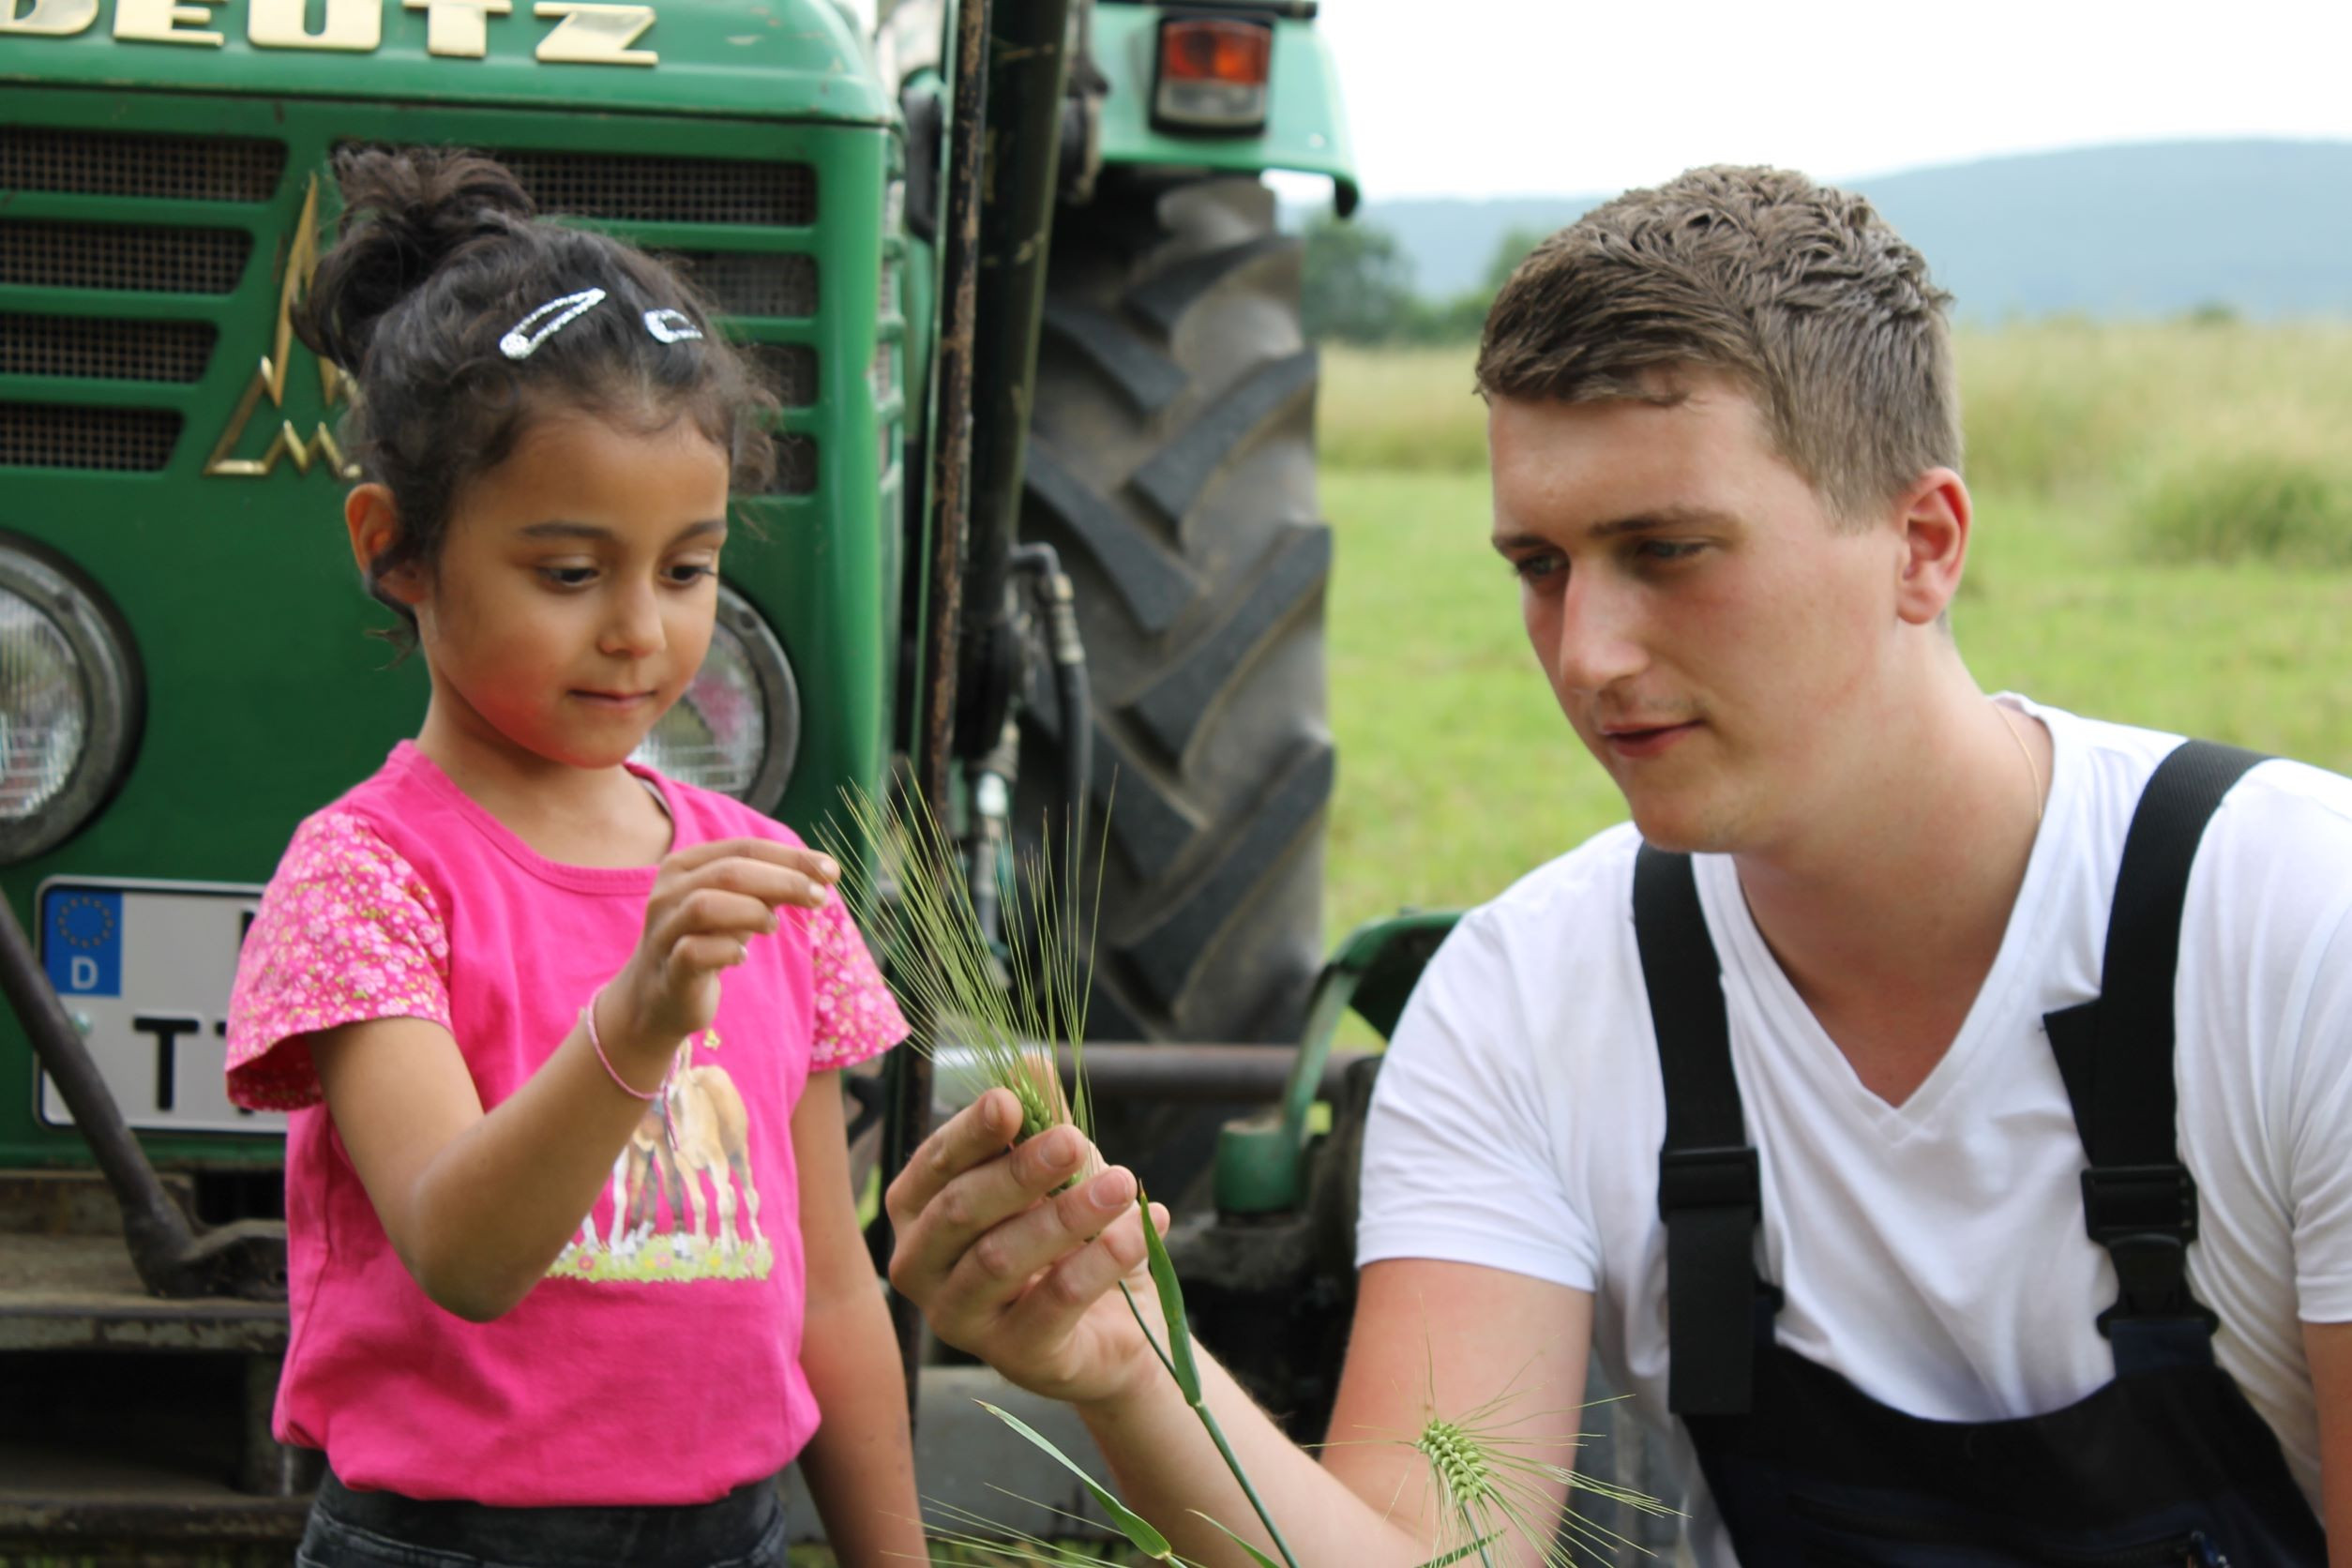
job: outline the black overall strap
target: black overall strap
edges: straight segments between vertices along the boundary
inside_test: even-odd
[[[1643,846],[1636,855],[1634,883],[1634,912],[1638,953],[1658,1042],[1666,1107],[1666,1132],[1660,1156],[1659,1208],[1667,1230],[1668,1406],[1677,1415],[1744,1413],[1750,1406],[1756,1341],[1753,1233],[1760,1214],[1759,1162],[1745,1136],[1741,1094],[1731,1061],[1720,964],[1703,916],[1690,857]]]
[[[2209,1358],[2214,1316],[2193,1298],[2186,1278],[2187,1247],[2198,1235],[2196,1185],[2178,1154],[2174,1008],[2180,929],[2190,872],[2208,822],[2235,783],[2264,756],[2192,739],[2167,756],[2149,777],[2128,831],[2113,899],[2098,999],[2044,1018],[2088,1162],[2081,1182],[2088,1232],[2111,1257],[2120,1286],[2118,1300],[2097,1320],[2113,1344],[2118,1374]]]

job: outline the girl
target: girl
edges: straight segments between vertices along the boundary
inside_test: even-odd
[[[303,339],[355,379],[349,447],[365,471],[344,509],[353,550],[370,591],[401,616],[430,668],[425,722],[374,776],[299,826],[247,941],[231,1010],[229,1079],[239,1104],[293,1109],[287,1157],[292,1334],[275,1416],[281,1440],[324,1450],[329,1467],[300,1552],[304,1564],[784,1563],[784,1525],[772,1478],[797,1454],[840,1560],[923,1560],[898,1363],[849,1189],[838,1070],[891,1046],[906,1029],[833,890],[837,867],[743,806],[625,761],[696,673],[712,632],[730,487],[758,489],[772,457],[760,417],[774,406],[691,292],[657,262],[612,239],[533,220],[530,200],[499,165],[473,155],[360,151],[339,165],[348,209],[309,292]]]

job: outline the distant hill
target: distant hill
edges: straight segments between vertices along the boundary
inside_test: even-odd
[[[1927,258],[1966,320],[1995,321],[2015,315],[2158,316],[2219,306],[2254,317],[2352,313],[2352,142],[2231,141],[2135,144],[2002,158],[1852,180]],[[1367,202],[1359,217],[1391,231],[1414,262],[1417,285],[1425,297],[1448,296],[1477,284],[1501,238],[1515,227],[1553,228],[1574,219],[1598,197]]]

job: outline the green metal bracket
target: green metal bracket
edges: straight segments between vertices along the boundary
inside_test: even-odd
[[[1215,1202],[1221,1214],[1263,1214],[1295,1208],[1302,1198],[1309,1116],[1338,1027],[1350,1009],[1386,1038],[1393,1030],[1422,971],[1459,918],[1459,912],[1411,912],[1363,925],[1349,935],[1323,967],[1313,990],[1299,1048],[1278,1112],[1229,1122],[1221,1129],[1214,1175]]]

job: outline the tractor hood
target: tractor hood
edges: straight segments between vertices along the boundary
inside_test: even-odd
[[[480,106],[576,103],[599,111],[884,125],[893,113],[854,22],[832,0],[661,0],[637,5],[579,3],[575,0],[0,0],[0,91],[13,83]]]

